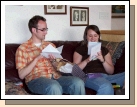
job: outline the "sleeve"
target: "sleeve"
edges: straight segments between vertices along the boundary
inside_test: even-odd
[[[20,70],[26,66],[27,64],[26,58],[25,57],[26,53],[24,51],[19,48],[18,48],[16,52],[15,59],[16,65],[16,69]]]
[[[76,52],[80,54],[81,56],[82,54],[82,50],[81,52],[82,48],[81,46],[80,46],[76,48],[75,51]]]

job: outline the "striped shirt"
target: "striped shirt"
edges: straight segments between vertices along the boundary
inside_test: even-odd
[[[39,46],[41,47],[37,47],[33,42],[31,37],[29,40],[19,46],[16,52],[16,58],[15,56],[16,64],[16,69],[20,70],[27,66],[39,55],[40,55],[40,54],[45,47],[50,44],[55,47],[55,45],[54,44],[50,42],[42,41],[41,45]],[[34,79],[41,77],[51,78],[53,73],[53,77],[56,79],[60,77],[60,75],[56,71],[49,60],[46,58],[42,58],[38,60],[35,66],[29,74],[25,77],[25,81],[26,83]]]

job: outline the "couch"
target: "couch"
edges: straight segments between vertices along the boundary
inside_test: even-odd
[[[25,94],[34,94],[30,92],[27,87],[24,80],[22,80],[19,78],[17,70],[15,64],[15,54],[16,50],[19,46],[21,44],[16,44],[13,43],[9,44],[5,44],[5,94],[7,95],[11,95],[18,94],[16,95]],[[102,44],[103,45],[108,48],[113,58],[114,65],[115,69],[114,74],[119,73],[125,71],[125,45],[123,40],[118,42],[109,41],[105,40],[101,40]],[[72,62],[73,62],[73,55],[75,48],[79,46],[81,43],[81,41],[49,41],[56,45],[56,47],[58,47],[62,45],[64,45],[62,52],[62,54],[63,58],[68,60]],[[96,93],[97,92],[91,89],[86,88],[86,94],[89,95],[95,95]],[[16,84],[20,82],[24,84]],[[118,54],[119,53],[121,54]]]

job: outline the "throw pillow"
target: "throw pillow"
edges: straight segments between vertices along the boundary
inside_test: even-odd
[[[119,59],[121,57],[123,50],[125,47],[125,41],[119,42],[113,42],[101,40],[102,44],[102,46],[106,47],[109,51],[111,56],[112,56],[112,61],[115,66],[116,60],[117,59]]]
[[[112,57],[113,64],[117,63],[116,62],[116,59],[119,59],[121,57],[123,50],[125,47],[125,41],[121,41],[123,42],[120,42],[118,46],[117,47],[117,48],[114,53]]]

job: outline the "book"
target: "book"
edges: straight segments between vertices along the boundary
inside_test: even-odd
[[[63,45],[57,48],[53,47],[50,43],[48,46],[43,49],[41,55],[42,55],[47,58],[49,58],[49,56],[51,53],[54,57],[59,58],[63,58],[61,55],[63,47]]]
[[[92,60],[96,60],[97,58],[98,53],[97,55],[97,53],[101,51],[101,42],[88,42],[88,55],[90,55],[90,60],[89,58],[90,62]]]

